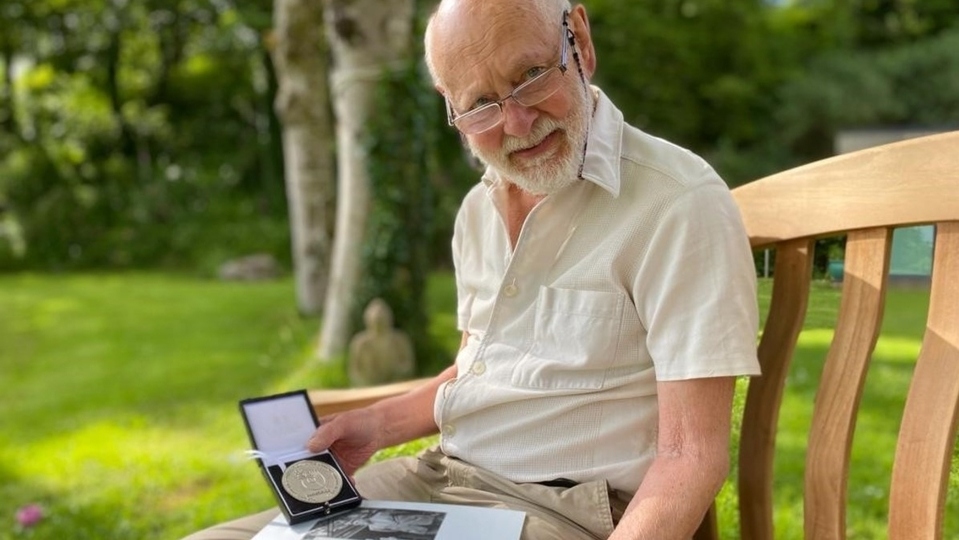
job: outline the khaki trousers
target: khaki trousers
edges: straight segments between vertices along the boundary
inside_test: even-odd
[[[485,470],[446,456],[436,449],[430,449],[415,457],[396,458],[365,467],[356,476],[357,490],[366,499],[459,504],[511,509],[526,512],[522,540],[604,540],[610,535],[628,503],[628,498],[609,489],[605,481],[595,481],[568,487],[528,483],[517,484]],[[191,535],[186,540],[249,540],[277,515],[278,511],[274,509],[219,525]]]

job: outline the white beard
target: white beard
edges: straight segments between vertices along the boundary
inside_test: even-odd
[[[530,194],[539,195],[549,195],[557,192],[578,180],[583,161],[592,105],[588,92],[585,88],[580,92],[576,92],[576,100],[566,119],[561,121],[546,117],[539,118],[525,138],[504,135],[502,147],[495,151],[481,151],[467,141],[472,154],[502,177]],[[522,168],[511,163],[509,156],[512,152],[532,147],[540,143],[550,134],[559,129],[564,136],[563,144],[558,148],[558,153],[546,155],[536,160],[524,162]]]

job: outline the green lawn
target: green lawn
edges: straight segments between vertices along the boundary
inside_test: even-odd
[[[241,398],[304,387],[343,385],[342,367],[310,364],[310,350],[319,322],[296,315],[291,280],[256,284],[224,283],[170,275],[135,273],[113,274],[0,276],[0,507],[0,538],[68,539],[175,539],[202,526],[268,507],[272,500],[254,464],[242,455],[248,445],[236,404]],[[891,396],[903,386],[919,344],[927,299],[922,292],[894,291],[887,302],[892,313],[874,359],[879,369],[869,378],[865,399],[868,411],[858,429],[853,461],[861,469],[851,482],[850,537],[883,538],[875,518],[883,513],[886,487],[870,481],[889,466],[888,458],[898,420],[897,400]],[[824,329],[835,316],[837,292],[825,286],[816,290],[782,414],[781,456],[777,464],[778,526],[781,538],[800,538],[803,437],[787,433],[808,425],[813,388],[830,335]],[[432,280],[428,303],[435,312],[432,331],[451,351],[459,341],[454,329],[454,294],[449,275]],[[35,529],[18,533],[13,520],[15,509],[33,501],[44,506],[47,516]],[[729,485],[720,498],[721,521],[727,537],[735,538],[733,489]],[[949,537],[959,537],[959,501],[952,495],[947,517]],[[959,473],[954,466],[954,488],[959,485]]]

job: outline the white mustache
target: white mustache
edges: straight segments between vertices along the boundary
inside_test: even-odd
[[[563,127],[561,122],[548,117],[543,117],[537,124],[533,126],[531,133],[524,137],[517,137],[505,134],[502,145],[502,150],[505,154],[528,149],[534,147],[543,142],[543,140],[555,130]]]

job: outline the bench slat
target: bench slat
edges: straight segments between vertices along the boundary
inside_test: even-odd
[[[845,511],[850,455],[857,414],[869,364],[881,327],[892,238],[891,229],[880,228],[853,232],[848,235],[845,252],[845,267],[842,293],[834,336],[826,358],[817,393],[810,432],[805,471],[804,516],[806,538],[828,540],[845,538],[846,528]]]
[[[741,518],[741,536],[744,540],[772,538],[772,492],[773,460],[778,418],[785,380],[805,315],[809,295],[813,245],[808,239],[784,243],[777,252],[776,272],[769,312],[758,351],[763,376],[750,379],[743,419],[739,460],[739,500],[750,502],[740,506]]]
[[[942,539],[942,526],[950,466],[959,418],[959,283],[959,222],[938,224],[935,247],[929,313],[922,347],[908,394],[898,441],[892,475],[890,502],[889,536],[890,540]]]

